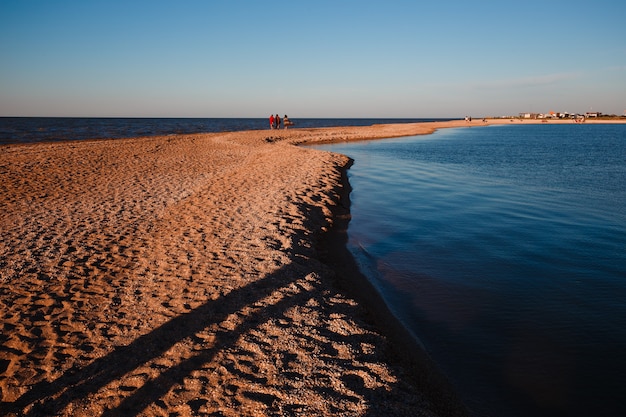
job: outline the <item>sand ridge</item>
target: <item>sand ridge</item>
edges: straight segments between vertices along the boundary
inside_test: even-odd
[[[335,272],[319,260],[317,245],[320,237],[332,224],[332,207],[339,204],[342,171],[349,162],[344,156],[292,146],[300,142],[372,137],[368,129],[388,136],[391,130],[380,127],[248,132],[3,146],[0,153],[0,326],[0,415],[110,415],[184,416],[199,415],[435,415],[430,404],[401,366],[388,360],[388,340],[369,323],[360,304],[334,285]]]

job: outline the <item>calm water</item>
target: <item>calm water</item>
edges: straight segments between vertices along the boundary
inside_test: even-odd
[[[626,125],[517,125],[442,130],[430,136],[335,145],[322,147],[356,159],[348,174],[353,188],[349,246],[359,263],[407,326],[419,337],[477,416],[626,416]]]
[[[268,129],[269,120],[265,118],[0,118],[0,144],[41,142],[48,141],[75,140],[106,138],[118,138],[178,134]],[[374,124],[393,123],[403,123],[424,121],[445,120],[451,119],[309,119],[290,118],[295,124],[294,128],[306,128],[344,126],[365,126]]]

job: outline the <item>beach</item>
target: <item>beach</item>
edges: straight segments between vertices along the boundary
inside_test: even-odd
[[[122,416],[139,414],[148,416],[381,415],[444,416],[465,413],[418,345],[405,336],[341,250],[349,215],[349,189],[345,174],[351,162],[347,157],[293,145],[429,134],[438,128],[541,122],[501,119],[333,128],[272,130],[2,146],[0,150],[0,326],[0,415]]]

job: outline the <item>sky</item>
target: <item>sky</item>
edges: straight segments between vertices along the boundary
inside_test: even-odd
[[[122,1],[0,0],[0,117],[25,116],[90,117],[265,117],[272,113],[288,114],[292,117],[388,117],[413,118],[516,115],[521,112],[562,112],[583,113],[589,111],[623,115],[626,109],[626,2],[620,0],[568,1],[387,1],[350,0],[282,1],[208,0],[196,1],[126,0]]]

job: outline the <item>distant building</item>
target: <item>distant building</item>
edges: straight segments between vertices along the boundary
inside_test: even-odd
[[[601,116],[603,114],[600,112],[587,112],[586,114],[585,112],[585,117],[590,118],[596,118]]]

